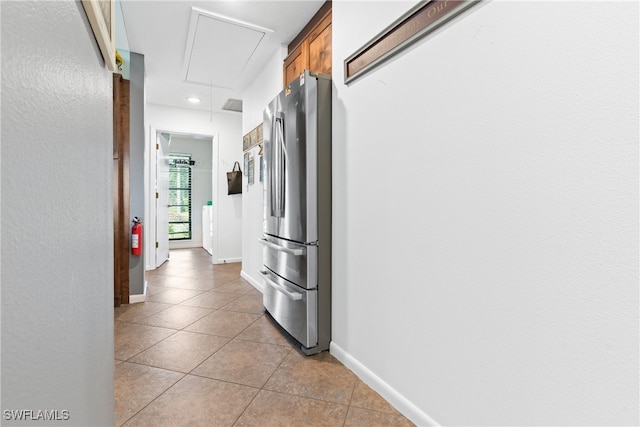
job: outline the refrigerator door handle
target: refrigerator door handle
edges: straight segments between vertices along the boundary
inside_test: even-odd
[[[285,139],[285,135],[284,112],[277,112],[275,116],[275,144],[273,144],[273,164],[271,182],[272,188],[271,207],[272,215],[276,217],[283,217],[285,206],[285,169],[287,158]]]
[[[304,251],[302,248],[296,249],[287,248],[283,246],[267,241],[269,240],[264,239],[260,239],[257,241],[266,246],[288,254],[296,256],[300,256],[304,255]]]
[[[301,300],[303,295],[300,293],[295,292],[291,292],[284,287],[278,284],[267,277],[268,272],[264,271],[260,272],[265,276],[264,279],[266,283],[289,298],[293,300]]]

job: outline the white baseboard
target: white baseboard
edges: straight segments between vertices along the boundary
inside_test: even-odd
[[[129,300],[129,304],[140,303],[145,302],[146,300],[147,286],[147,280],[144,281],[143,290],[143,294],[131,295],[130,294]]]
[[[130,295],[129,300],[129,304],[132,304],[145,302],[146,298],[146,295],[144,294],[139,294],[137,295]]]
[[[402,395],[356,359],[332,341],[330,347],[330,353],[337,359],[353,372],[364,382],[384,398],[412,422],[418,426],[436,426],[440,425]]]
[[[234,258],[218,259],[213,263],[215,264],[236,263],[243,261],[242,260],[241,256],[240,258]]]
[[[169,244],[169,250],[176,249],[184,249],[199,248],[203,248],[203,246],[201,242],[189,241],[171,241]]]
[[[241,271],[241,277],[245,279],[246,280],[259,291],[264,294],[264,284],[256,280],[245,272],[246,271]]]

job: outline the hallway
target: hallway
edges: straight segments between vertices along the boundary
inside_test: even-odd
[[[304,357],[263,311],[261,293],[239,276],[241,264],[212,265],[209,254],[201,249],[171,250],[171,259],[155,271],[147,272],[148,288],[147,302],[138,304],[124,305],[115,309],[115,418],[117,426],[317,426],[412,426],[410,422],[327,352],[311,357]]]

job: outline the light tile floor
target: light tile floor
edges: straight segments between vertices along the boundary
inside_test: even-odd
[[[116,425],[137,426],[408,426],[414,425],[327,352],[309,357],[304,356],[291,339],[264,313],[261,293],[239,276],[241,264],[212,265],[209,254],[202,249],[171,250],[170,260],[153,272],[147,272],[148,294],[146,302],[115,308],[115,379]]]

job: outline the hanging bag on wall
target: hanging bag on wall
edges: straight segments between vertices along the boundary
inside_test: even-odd
[[[242,172],[240,168],[239,163],[236,161],[233,168],[231,172],[227,172],[228,188],[228,195],[237,194],[242,194]]]

